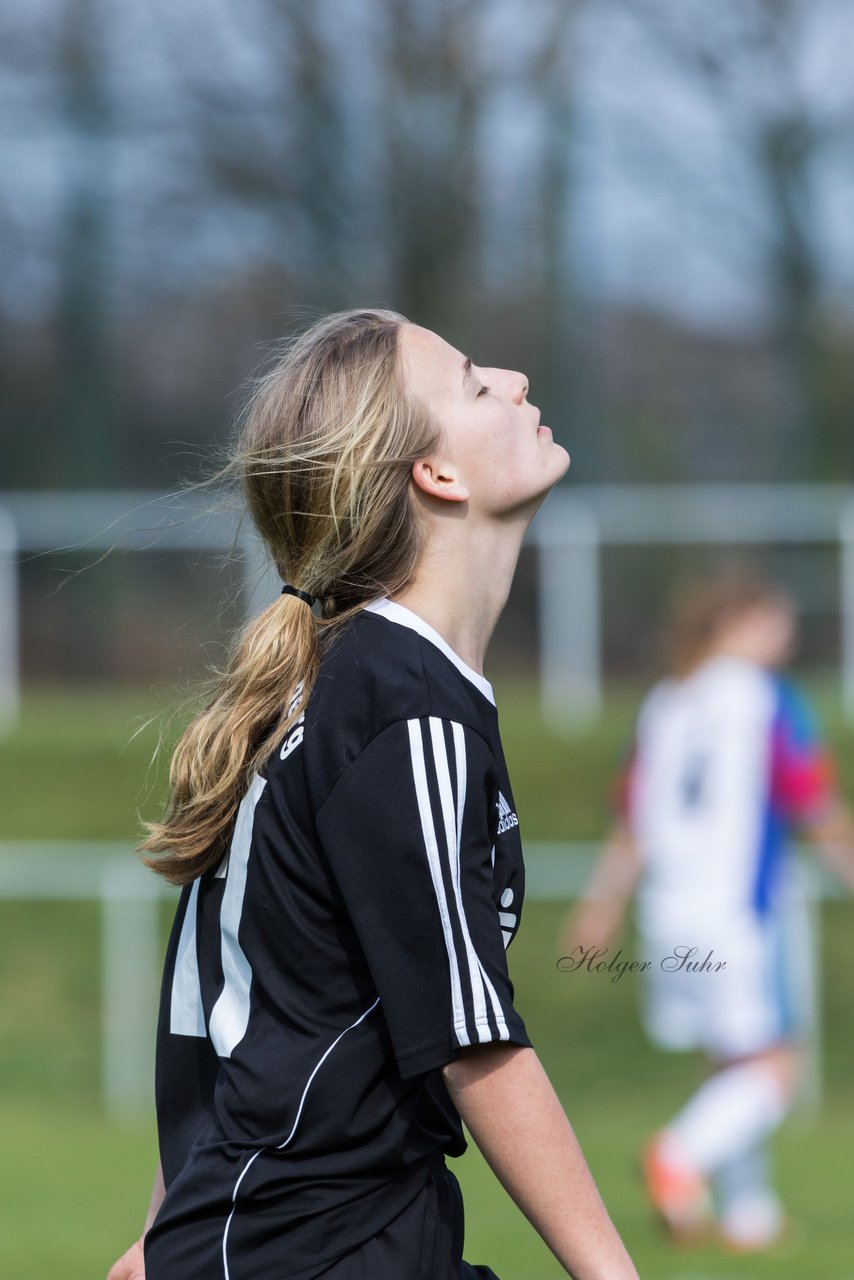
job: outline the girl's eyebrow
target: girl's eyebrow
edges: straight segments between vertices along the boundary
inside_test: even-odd
[[[463,388],[465,389],[469,382],[474,376],[472,372],[472,358],[467,356],[462,366],[463,376]]]

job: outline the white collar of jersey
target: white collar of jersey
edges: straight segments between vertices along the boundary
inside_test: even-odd
[[[441,650],[466,678],[476,685],[492,704],[496,705],[492,685],[487,679],[472,668],[451,648],[440,634],[422,618],[409,608],[385,596],[380,599],[366,604],[364,608],[417,631],[425,638]]]

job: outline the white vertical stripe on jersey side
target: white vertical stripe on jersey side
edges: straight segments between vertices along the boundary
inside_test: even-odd
[[[460,909],[461,917],[467,940],[467,945],[471,943],[462,905],[460,879],[459,853],[465,793],[465,771],[460,786],[459,775],[459,760],[465,761],[465,753],[464,730],[462,725],[452,721],[458,767],[458,803],[459,807],[457,828],[458,834],[455,889]],[[489,995],[499,1036],[503,1040],[509,1039],[509,1033],[500,1000],[472,943],[473,952],[485,988]],[[494,844],[491,853],[491,859],[494,867]]]
[[[460,852],[462,813],[465,801],[466,779],[465,739],[461,724],[452,721],[457,779],[457,809],[455,813],[446,743],[441,719],[430,716],[429,721],[445,828],[446,841],[457,915],[464,942],[471,986],[476,1029],[479,1042],[487,1042],[492,1038],[487,1023],[486,1007],[479,963],[470,935],[462,902],[460,880]]]
[[[255,809],[266,785],[266,779],[256,773],[239,807],[230,848],[228,869],[221,907],[221,948],[224,983],[223,989],[211,1012],[209,1027],[210,1037],[218,1056],[227,1058],[246,1033],[250,1007],[251,967],[239,944],[238,935],[245,891]]]
[[[463,1047],[471,1044],[466,1022],[459,969],[446,897],[428,785],[421,725],[419,719],[409,719],[408,724],[413,774],[425,847],[435,894],[437,899],[449,963],[452,1002],[453,1024],[458,1043]]]
[[[378,996],[371,1006],[366,1010],[349,1026],[342,1031],[325,1051],[313,1069],[304,1088],[291,1132],[285,1140],[275,1148],[269,1146],[260,1148],[250,1157],[236,1181],[232,1195],[232,1207],[225,1225],[222,1246],[224,1280],[231,1280],[227,1254],[227,1245],[229,1230],[237,1205],[237,1195],[244,1178],[255,1161],[265,1151],[274,1149],[280,1150],[289,1144],[295,1134],[309,1088],[317,1072],[322,1064],[343,1037],[361,1023],[381,1002]]]
[[[196,927],[199,880],[195,879],[192,884],[178,942],[171,992],[170,1019],[170,1033],[204,1038],[207,1034],[201,997],[196,938]]]

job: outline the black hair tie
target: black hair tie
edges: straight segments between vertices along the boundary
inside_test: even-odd
[[[306,602],[309,606],[313,606],[317,598],[289,583],[285,583],[282,588],[282,594],[286,593],[295,595]]]

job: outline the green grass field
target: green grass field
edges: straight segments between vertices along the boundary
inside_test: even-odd
[[[608,1205],[646,1280],[765,1280],[854,1280],[854,1226],[851,1219],[851,1153],[854,1148],[854,1036],[850,968],[854,962],[854,909],[845,901],[824,907],[825,1098],[817,1119],[791,1120],[776,1143],[780,1185],[799,1228],[789,1251],[773,1257],[734,1259],[711,1249],[681,1254],[667,1247],[649,1219],[634,1167],[639,1145],[688,1095],[699,1075],[692,1058],[658,1053],[645,1042],[636,1020],[634,980],[557,971],[555,934],[563,904],[529,902],[510,959],[518,1007],[569,1114]],[[95,903],[0,903],[0,1119],[3,1153],[0,1165],[0,1276],[5,1280],[90,1280],[101,1275],[140,1229],[156,1158],[152,1121],[123,1130],[105,1120],[99,1104],[99,934]],[[148,693],[44,690],[28,695],[21,728],[0,746],[0,839],[135,838],[138,815],[155,816],[162,794],[170,737],[159,760],[151,762],[157,724],[130,741],[131,732],[156,708]],[[616,690],[596,732],[569,744],[548,736],[536,717],[536,695],[530,687],[496,683],[505,747],[524,839],[591,838],[604,829],[603,797],[629,728],[637,691]],[[467,1211],[467,1259],[491,1265],[504,1280],[544,1280],[564,1274],[472,1148],[453,1166],[463,1186]],[[811,685],[846,782],[854,781],[854,735],[843,730],[834,706],[834,683],[826,679]]]

